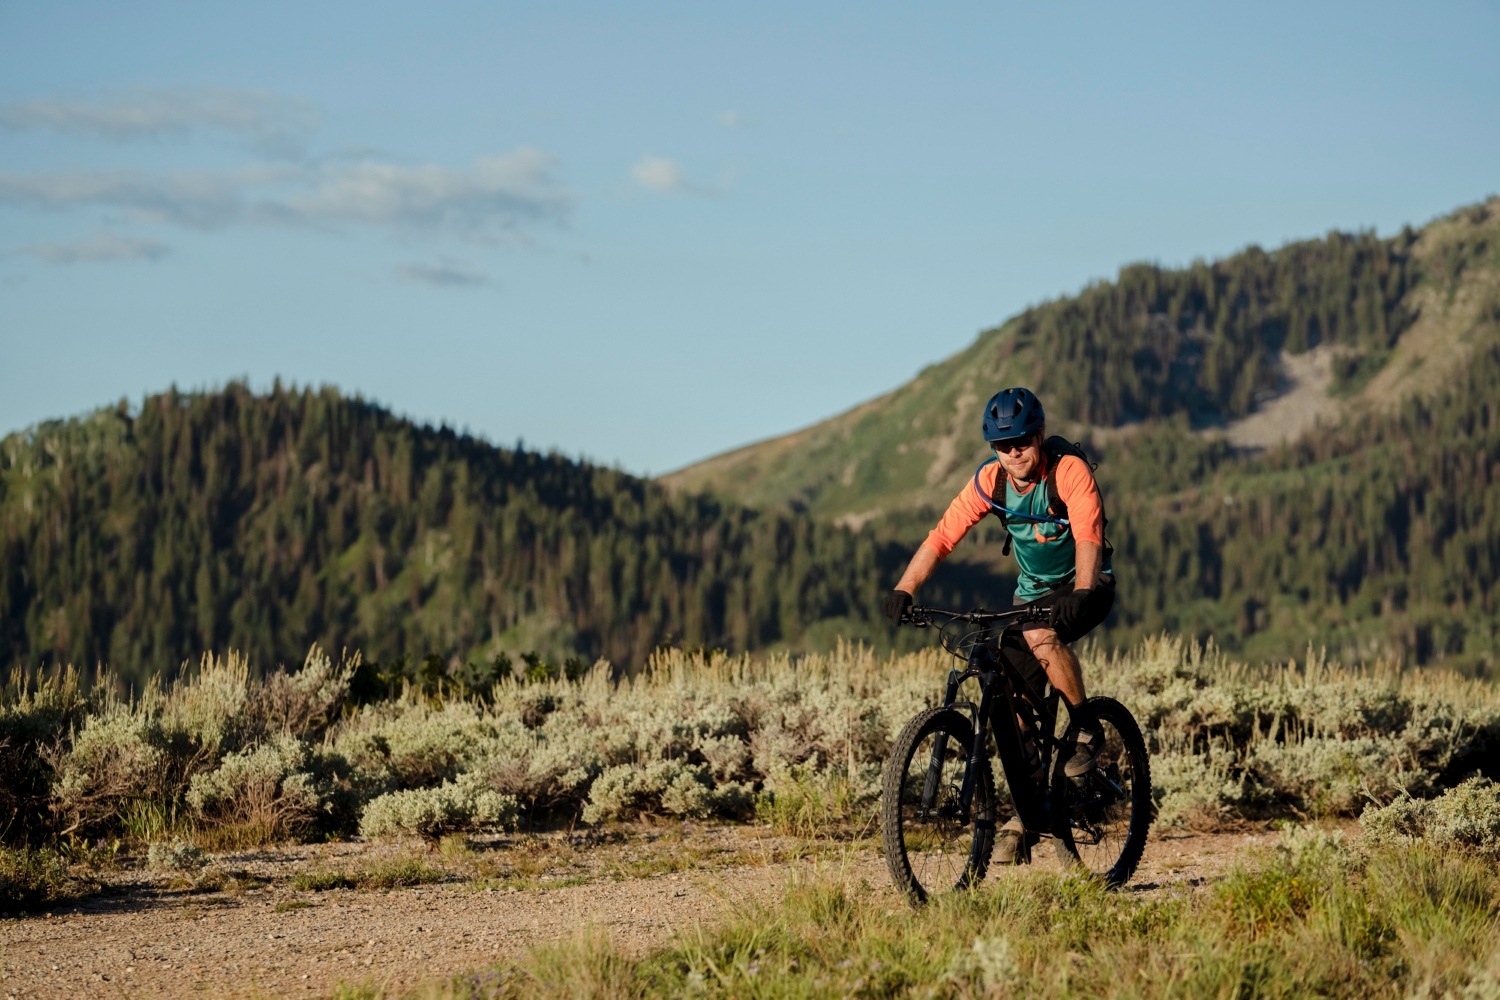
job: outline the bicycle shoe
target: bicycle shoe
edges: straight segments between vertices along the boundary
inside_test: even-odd
[[[1083,726],[1069,733],[1064,739],[1075,744],[1075,753],[1065,764],[1064,773],[1069,778],[1080,778],[1090,773],[1095,769],[1099,752],[1102,748],[1104,741],[1103,733],[1095,727]]]
[[[1001,827],[992,855],[994,863],[1004,865],[1017,865],[1029,862],[1029,856],[1022,846],[1022,836],[1025,835],[1027,846],[1036,844],[1039,839],[1037,834],[1025,831],[1019,817],[1013,817]]]

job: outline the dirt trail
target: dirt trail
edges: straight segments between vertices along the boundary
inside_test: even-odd
[[[899,905],[881,858],[869,849],[822,857],[754,864],[753,852],[735,852],[733,866],[712,870],[675,871],[635,878],[598,877],[584,884],[552,888],[482,888],[487,882],[473,880],[382,892],[343,890],[315,893],[293,891],[281,881],[233,897],[174,894],[138,882],[56,914],[0,921],[4,979],[0,991],[7,998],[233,996],[318,997],[331,993],[341,981],[402,990],[459,972],[482,969],[497,957],[516,955],[534,943],[557,940],[590,925],[606,930],[620,945],[639,953],[663,942],[677,931],[714,917],[733,905],[778,894],[791,878],[817,873],[838,875],[857,885],[863,879]],[[1155,838],[1129,891],[1151,893],[1193,888],[1220,874],[1247,845],[1266,839],[1243,834],[1171,835]],[[315,847],[307,852],[240,856],[272,869],[328,862]],[[730,828],[702,833],[719,843],[749,836]],[[1057,867],[1046,843],[1037,852],[1038,867]],[[691,838],[673,849],[703,851]]]

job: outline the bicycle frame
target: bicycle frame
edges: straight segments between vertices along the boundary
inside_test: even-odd
[[[1055,747],[1058,693],[1043,694],[1030,686],[1001,651],[998,643],[977,642],[969,652],[965,669],[949,671],[943,706],[955,706],[961,683],[972,677],[980,682],[980,700],[973,717],[973,737],[959,795],[960,821],[967,825],[981,756],[986,752],[986,737],[992,732],[1019,819],[1026,830],[1040,833],[1050,831],[1048,793],[1032,778],[1024,752],[1022,730],[1017,716],[1023,712],[1036,718],[1036,734],[1045,771]],[[933,616],[964,620],[981,626],[1008,622],[1006,629],[1025,622],[1045,620],[1045,612],[1030,608],[997,614],[952,612],[931,608],[911,608],[908,621],[920,627],[931,625]],[[921,799],[923,811],[931,809],[936,798],[947,738],[940,733],[935,740]],[[1028,851],[1027,838],[1022,838],[1023,849]]]

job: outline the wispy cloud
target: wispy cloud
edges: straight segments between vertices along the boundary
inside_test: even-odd
[[[102,230],[87,238],[69,243],[46,243],[29,245],[12,252],[16,255],[30,256],[54,264],[70,264],[90,262],[145,260],[160,260],[171,251],[167,245],[156,241],[120,235],[106,230]]]
[[[461,262],[444,259],[435,263],[415,262],[403,263],[395,269],[396,278],[406,283],[425,285],[442,288],[474,288],[490,284],[489,274]]]
[[[636,184],[649,190],[665,193],[699,193],[699,189],[688,180],[680,165],[671,159],[649,155],[643,155],[632,168],[631,174]]]
[[[13,130],[43,130],[100,137],[116,141],[155,139],[201,132],[224,135],[275,156],[296,155],[318,122],[307,101],[262,92],[204,88],[175,87],[140,89],[102,100],[43,98],[0,104],[0,125]]]
[[[246,193],[254,188],[286,179],[289,175],[285,169],[252,169],[225,173],[189,172],[150,174],[137,171],[92,171],[39,174],[0,174],[0,203],[23,207],[62,210],[91,205],[128,209],[144,218],[202,229],[216,228],[243,218],[247,210]]]
[[[331,166],[322,171],[311,192],[261,204],[257,210],[270,219],[315,225],[358,223],[404,230],[443,230],[473,236],[530,224],[564,222],[573,205],[573,197],[555,180],[555,158],[536,149],[522,148],[507,154],[483,158],[470,170],[451,170],[431,165],[412,167],[370,162]]]
[[[330,163],[317,168],[298,165],[264,165],[236,171],[152,174],[130,171],[35,174],[0,174],[0,204],[56,210],[95,206],[123,209],[145,219],[204,229],[248,223],[324,228],[361,224],[404,234],[427,232],[483,239],[525,226],[567,221],[574,197],[556,178],[554,158],[537,150],[524,148],[479,160],[470,170],[455,170],[432,165],[407,166],[378,162]]]
[[[721,112],[716,116],[719,123],[726,128],[735,129],[740,127],[746,123],[740,112],[733,110],[726,110]]]

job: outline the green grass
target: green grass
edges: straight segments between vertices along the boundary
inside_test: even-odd
[[[376,889],[390,889],[443,882],[448,877],[444,870],[415,858],[404,858],[399,860],[373,862],[364,868],[360,878],[361,887]]]
[[[328,868],[307,870],[293,875],[288,881],[289,886],[296,891],[321,892],[340,889],[386,890],[442,882],[448,878],[447,873],[441,868],[414,858],[375,861],[358,868]]]
[[[634,997],[695,995],[717,997],[1268,997],[1489,996],[1500,981],[1496,928],[1500,910],[1500,874],[1478,858],[1421,847],[1359,853],[1330,836],[1293,831],[1278,847],[1253,856],[1210,889],[1150,896],[1106,890],[1096,883],[1037,872],[1007,874],[963,895],[914,911],[865,885],[849,886],[834,878],[816,878],[789,890],[778,902],[745,905],[721,924],[681,934],[664,947],[636,957],[596,929],[534,949],[521,960],[435,986],[422,995],[454,997]]]
[[[818,773],[807,767],[796,767],[778,783],[775,790],[762,793],[755,801],[755,819],[769,825],[777,834],[808,839],[861,839],[878,834],[878,798],[867,781],[864,787],[848,779],[847,774],[834,771]]]
[[[324,892],[339,889],[357,889],[360,885],[357,875],[342,869],[317,869],[297,873],[290,878],[288,884],[296,891]]]

